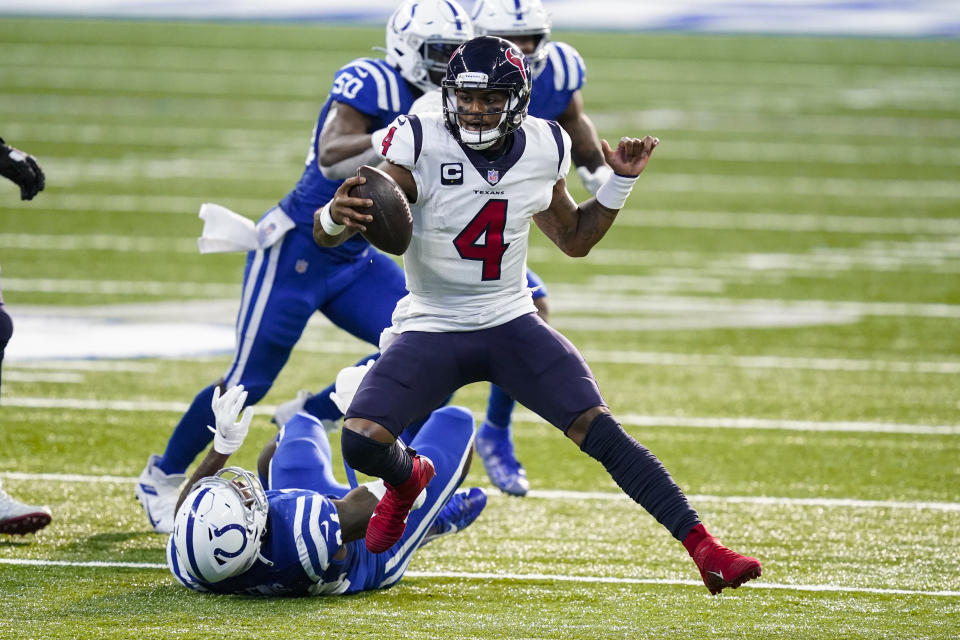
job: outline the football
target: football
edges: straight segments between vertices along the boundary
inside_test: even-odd
[[[366,178],[366,182],[352,187],[348,192],[351,197],[369,198],[374,202],[373,206],[363,211],[373,216],[373,220],[365,225],[367,230],[361,234],[376,248],[395,255],[402,255],[409,245],[412,235],[412,217],[410,207],[405,194],[393,178],[384,172],[364,164],[357,170],[357,176]]]

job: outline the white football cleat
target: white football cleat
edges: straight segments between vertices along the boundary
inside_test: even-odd
[[[175,508],[180,492],[180,488],[186,478],[186,474],[166,474],[156,466],[161,456],[152,455],[146,467],[139,476],[135,490],[136,497],[144,509],[152,527],[158,533],[172,533],[174,526]]]
[[[0,488],[0,534],[11,534],[22,535],[35,532],[46,526],[51,520],[51,513],[48,508],[41,506],[26,505],[14,499]]]

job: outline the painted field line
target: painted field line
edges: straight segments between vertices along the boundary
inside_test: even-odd
[[[639,205],[632,209],[628,204],[616,223],[620,226],[787,231],[800,231],[869,234],[907,234],[920,233],[933,234],[960,233],[960,220],[949,218],[839,216],[810,212],[771,212],[749,213],[722,210],[646,211]],[[185,214],[196,216],[203,199],[189,196],[118,194],[106,194],[95,196],[84,194],[50,195],[36,205],[43,209],[76,211],[81,210],[134,214],[157,213]],[[230,208],[253,219],[269,207],[269,200],[231,197],[229,201]]]
[[[106,234],[58,234],[0,233],[0,249],[46,251],[104,251],[150,253],[177,253],[198,254],[196,238],[162,238],[138,236],[126,236]]]
[[[0,472],[0,477],[12,480],[25,481],[35,481],[69,483],[91,483],[114,484],[133,484],[137,482],[138,478],[134,476],[95,475],[51,473]]]
[[[811,421],[746,417],[734,418],[716,417],[662,416],[625,413],[617,414],[623,425],[654,427],[797,431],[808,432],[840,432],[947,436],[960,435],[960,425],[929,425],[896,423]],[[178,402],[115,400],[111,401],[89,399],[24,397],[12,396],[3,398],[4,407],[141,412],[163,412],[184,413],[188,407],[188,403]],[[514,414],[514,421],[543,423],[543,419],[531,412],[519,411]],[[271,405],[258,405],[258,414],[271,416],[277,407]]]
[[[521,574],[474,572],[453,572],[407,571],[405,576],[417,578],[445,578],[508,581],[548,581],[605,584],[670,585],[703,587],[703,582],[695,580],[626,578],[595,576],[570,576],[554,574]],[[859,587],[827,584],[815,585],[804,585],[750,581],[743,586],[747,588],[846,593],[863,593],[889,595],[916,595],[946,597],[960,597],[960,591],[931,591]]]
[[[405,576],[409,578],[435,578],[465,580],[484,580],[502,582],[569,582],[593,584],[615,584],[685,586],[703,588],[703,582],[695,580],[609,577],[601,576],[574,576],[534,573],[528,574],[472,572],[418,571],[406,571]],[[836,585],[831,584],[811,585],[758,582],[749,582],[744,586],[755,589],[768,589],[835,593],[861,593],[883,595],[911,595],[955,598],[960,596],[960,591],[930,591],[888,588],[876,588]],[[167,565],[159,563],[111,562],[99,561],[66,561],[10,558],[0,558],[0,564],[19,566],[135,569],[167,570]]]
[[[72,384],[81,383],[85,380],[84,376],[78,373],[47,371],[30,371],[11,370],[4,372],[3,379],[6,382],[29,383],[47,383]]]
[[[741,110],[651,109],[628,111],[621,110],[591,112],[591,118],[599,130],[615,130],[635,128],[640,131],[658,130],[715,131],[727,134],[735,132],[770,133],[782,135],[785,130],[816,132],[816,136],[825,137],[832,142],[836,136],[865,136],[872,140],[879,136],[902,137],[928,137],[940,140],[960,137],[960,118],[926,118],[922,116],[866,116],[859,114],[811,115],[794,113],[786,114],[747,109]],[[668,146],[670,137],[662,136]]]
[[[804,506],[830,508],[921,510],[926,510],[950,512],[960,512],[960,503],[955,502],[862,500],[841,498],[796,498],[765,496],[721,496],[705,494],[687,494],[688,499],[694,503],[746,504],[761,506]],[[617,492],[598,492],[555,490],[533,490],[528,491],[527,497],[555,500],[572,500],[577,501],[590,500],[633,502],[625,494]]]
[[[772,231],[851,233],[860,235],[903,234],[960,234],[960,220],[949,218],[842,216],[812,213],[765,212],[749,213],[721,210],[687,210],[679,211],[631,209],[628,205],[615,223],[618,226]]]
[[[839,498],[799,498],[768,496],[721,496],[705,494],[688,494],[688,498],[695,503],[746,504],[761,506],[774,506],[863,509],[894,509],[898,510],[960,512],[960,503],[955,502],[870,500]],[[11,472],[0,472],[2,478],[20,481],[38,481],[59,483],[108,484],[135,484],[138,477],[130,476]],[[611,501],[629,503],[630,499],[621,492],[603,491],[539,490],[534,489],[527,493],[528,497],[537,499],[583,501],[588,500]],[[507,500],[511,499],[500,495],[491,485],[489,492]]]
[[[960,374],[960,361],[898,361],[826,358],[765,356],[724,356],[709,354],[692,354],[657,352],[643,352],[620,350],[598,350],[584,349],[582,353],[588,362],[600,362],[610,364],[645,364],[663,366],[704,366],[752,369],[800,369],[822,371],[865,371],[907,373]]]
[[[37,362],[15,361],[4,364],[4,371],[23,370],[55,370],[101,372],[126,372],[149,373],[154,372],[158,368],[156,364],[151,363],[122,360],[46,360]]]
[[[558,308],[566,311],[577,311],[585,309],[595,313],[616,311],[625,316],[643,312],[654,313],[658,315],[681,314],[745,313],[752,312],[788,311],[792,313],[837,312],[859,315],[901,317],[915,317],[960,318],[960,305],[939,303],[879,302],[769,299],[757,298],[732,299],[728,298],[661,295],[625,295],[612,292],[607,294],[590,291],[582,285],[572,286],[562,283],[548,284],[551,302]]]
[[[871,422],[810,421],[783,419],[770,419],[747,417],[734,418],[716,417],[660,416],[622,413],[617,415],[624,425],[635,426],[693,428],[759,430],[774,430],[812,432],[879,433],[888,434],[933,435],[960,435],[960,425],[929,425]],[[536,414],[522,412],[515,418],[522,420],[528,417],[530,421],[542,421]]]

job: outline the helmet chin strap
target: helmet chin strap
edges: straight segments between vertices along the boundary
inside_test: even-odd
[[[461,142],[470,148],[476,150],[484,150],[490,147],[503,137],[502,126],[508,114],[505,110],[501,115],[498,123],[492,128],[485,130],[477,131],[465,129],[462,125],[459,125]],[[484,139],[484,134],[489,134],[494,136],[488,140]]]

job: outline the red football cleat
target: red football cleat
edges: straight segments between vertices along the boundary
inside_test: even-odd
[[[431,460],[423,456],[416,456],[413,461],[413,472],[408,480],[396,487],[384,482],[386,493],[376,506],[367,527],[365,542],[366,548],[373,553],[382,553],[398,542],[402,536],[405,529],[407,517],[419,495],[435,475],[435,469]]]
[[[704,583],[711,594],[716,595],[726,588],[737,588],[749,580],[759,577],[762,571],[761,563],[758,559],[737,553],[726,547],[699,525],[702,537],[691,554],[699,570]]]

